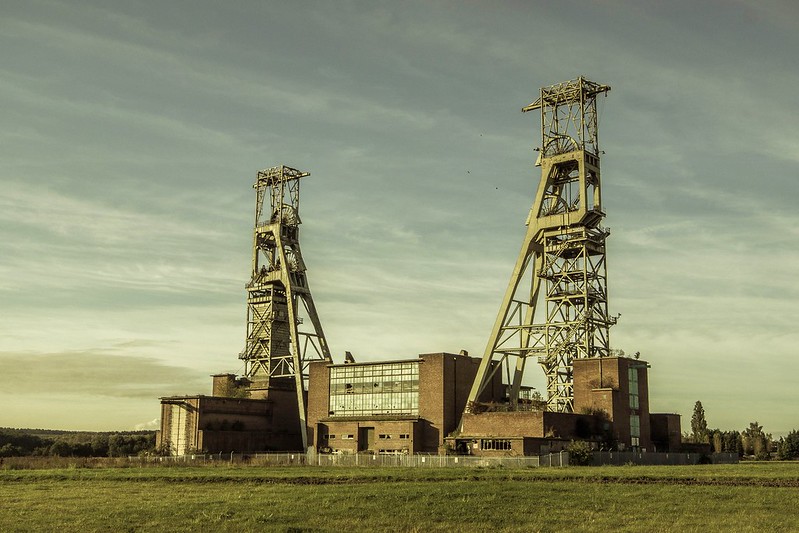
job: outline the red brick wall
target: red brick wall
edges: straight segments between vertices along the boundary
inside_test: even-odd
[[[436,452],[446,433],[444,414],[447,402],[452,402],[451,393],[454,384],[447,382],[445,370],[445,358],[443,354],[424,354],[419,365],[419,414],[422,432],[419,450],[432,453]]]
[[[318,438],[316,434],[316,429],[320,420],[327,417],[329,413],[329,363],[325,361],[314,361],[309,364],[309,377],[307,406],[308,446],[320,447],[324,444],[318,443]]]
[[[362,450],[377,452],[381,450],[392,450],[405,451],[412,454],[420,451],[416,428],[418,424],[417,419],[411,420],[396,420],[340,421],[328,420],[317,423],[316,428],[317,440],[319,448],[329,448],[335,452],[352,453]],[[362,428],[374,428],[375,441],[372,449],[367,449],[366,444],[361,442]],[[391,438],[381,439],[380,434]],[[399,438],[403,435],[408,435],[407,439]],[[349,435],[353,435],[351,439],[344,438]],[[332,434],[335,438],[329,438]]]
[[[436,453],[443,444],[445,437],[456,429],[465,406],[469,392],[481,360],[467,356],[445,353],[420,354],[419,373],[419,421],[413,425],[413,449],[417,452]],[[338,435],[342,431],[332,431],[331,424],[346,423],[329,417],[329,362],[312,362],[309,367],[308,418],[309,441],[319,448],[325,445],[314,435],[321,427],[324,423],[331,433]],[[503,393],[499,372],[483,395],[489,400]],[[378,428],[387,421],[380,416],[373,420],[356,422],[362,427],[376,427],[375,432],[382,433]],[[340,443],[343,449],[353,451],[357,449],[357,442]],[[345,434],[355,434],[353,441],[358,441],[357,425]]]
[[[472,437],[510,437],[543,436],[544,420],[544,412],[486,412],[478,414],[467,413],[463,417],[463,427],[461,435]]]
[[[631,414],[638,414],[640,422],[640,448],[651,451],[648,381],[647,362],[623,357],[612,357],[574,360],[574,412],[582,412],[588,409],[602,409],[608,414],[613,423],[613,436],[621,446],[627,448],[631,447],[630,418]],[[632,367],[638,371],[638,385],[639,405],[638,409],[631,409],[630,404],[630,391],[628,370]]]

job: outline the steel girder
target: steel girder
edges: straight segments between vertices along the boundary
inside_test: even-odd
[[[541,89],[539,98],[521,111],[541,110],[541,145],[536,165],[541,167],[541,177],[535,199],[527,220],[527,231],[466,406],[476,402],[500,365],[492,365],[492,360],[514,367],[510,391],[511,408],[516,406],[527,359],[533,356],[543,368],[547,384],[547,410],[571,412],[573,408],[572,361],[576,358],[603,357],[610,355],[609,328],[616,320],[608,315],[605,240],[610,233],[600,225],[604,215],[601,199],[600,158],[596,96],[610,91],[610,87],[594,83],[582,77]]]
[[[253,382],[268,383],[271,378],[294,378],[297,392],[303,446],[307,448],[306,410],[303,392],[306,388],[308,363],[313,360],[332,360],[311,294],[299,242],[299,215],[300,179],[310,174],[285,166],[281,166],[259,171],[253,186],[256,190],[256,204],[251,279],[247,286],[247,330],[246,345],[239,357],[245,361],[245,376]]]

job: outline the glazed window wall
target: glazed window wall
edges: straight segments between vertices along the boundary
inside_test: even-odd
[[[640,419],[639,415],[630,415],[630,426],[631,442],[631,446],[638,447],[640,442]]]
[[[384,415],[418,415],[419,366],[417,362],[365,365],[351,365],[330,368],[330,394],[329,415],[337,417]]]
[[[637,368],[628,368],[628,378],[630,401],[630,409],[639,409],[639,393],[638,376],[638,372]]]

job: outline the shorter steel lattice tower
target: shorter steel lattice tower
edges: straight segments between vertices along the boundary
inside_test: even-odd
[[[299,218],[300,179],[310,174],[285,166],[280,166],[259,171],[255,180],[256,202],[251,281],[246,285],[248,295],[246,345],[239,357],[245,361],[245,375],[251,382],[250,390],[252,395],[267,395],[271,382],[281,378],[293,378],[296,387],[303,446],[307,448],[306,413],[304,394],[307,378],[307,365],[311,360],[322,359],[332,361],[307,281],[306,268],[300,249],[299,236]]]
[[[509,393],[511,408],[516,407],[527,358],[535,356],[545,372],[547,385],[547,410],[571,413],[573,406],[572,361],[577,358],[605,357],[610,354],[609,329],[616,321],[608,315],[605,240],[609,233],[600,224],[605,215],[602,208],[596,96],[610,91],[609,87],[580,78],[540,89],[540,97],[521,111],[540,110],[542,138],[537,165],[541,167],[541,176],[536,196],[527,220],[527,232],[469,397],[472,406],[493,374],[503,367],[514,367]],[[531,281],[529,287],[520,287],[526,275]],[[543,285],[543,304],[538,300]]]

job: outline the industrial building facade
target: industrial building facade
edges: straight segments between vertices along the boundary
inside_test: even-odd
[[[503,383],[497,371],[489,387],[485,387],[481,399],[465,414],[467,398],[481,360],[467,355],[444,353],[421,354],[415,359],[358,363],[332,364],[325,361],[311,362],[309,372],[307,443],[315,452],[341,454],[363,453],[380,454],[451,453],[487,456],[539,455],[563,450],[574,440],[588,441],[596,449],[672,452],[680,449],[680,416],[675,414],[654,414],[649,412],[648,365],[645,361],[622,357],[574,360],[574,412],[564,413],[546,410],[531,404],[524,408],[509,409],[508,386]],[[233,375],[214,375],[214,396],[178,396],[162,398],[162,428],[157,441],[175,455],[197,452],[225,452],[302,451],[302,439],[295,426],[298,415],[293,382],[287,379],[282,389],[274,382],[268,396],[263,399],[224,397]]]
[[[676,414],[653,414],[649,412],[648,373],[649,364],[644,361],[625,357],[608,357],[604,358],[575,359],[573,363],[574,395],[573,401],[574,411],[567,413],[543,410],[483,411],[474,408],[464,415],[461,430],[446,441],[455,452],[476,455],[535,455],[554,452],[564,449],[574,440],[589,441],[595,449],[646,451],[657,452],[677,451],[680,447],[680,416]]]
[[[437,453],[442,451],[445,437],[455,430],[466,403],[468,394],[481,360],[464,354],[434,353],[419,355],[418,359],[367,363],[328,364],[322,361],[311,363],[308,396],[308,420],[309,440],[320,452],[339,453],[369,452],[374,453]],[[485,399],[503,395],[503,386],[498,376],[485,392]]]
[[[299,238],[300,181],[311,174],[283,165],[256,172],[251,280],[247,283],[247,330],[245,347],[238,356],[244,363],[244,376],[215,375],[213,395],[162,397],[162,422],[157,444],[177,456],[192,451],[237,452],[314,450],[319,453],[458,453],[476,455],[528,455],[559,451],[575,440],[589,441],[597,449],[656,451],[676,451],[680,445],[679,415],[649,413],[648,364],[611,348],[609,332],[619,319],[608,311],[605,213],[602,202],[597,97],[608,93],[611,87],[581,77],[540,89],[540,96],[521,111],[537,111],[541,120],[541,143],[537,163],[542,174],[526,224],[527,230],[482,359],[448,353],[421,354],[417,359],[357,363],[348,353],[344,364],[334,364],[311,293]],[[533,399],[523,377],[534,361],[544,369],[547,396]]]
[[[257,390],[258,397],[243,397],[243,383],[235,383],[235,376],[228,374],[213,375],[213,395],[173,396],[161,398],[161,427],[156,436],[156,447],[171,455],[182,455],[198,452],[234,452],[243,453],[261,451],[302,450],[302,437],[297,426],[298,408],[293,380],[273,380],[268,391]]]

